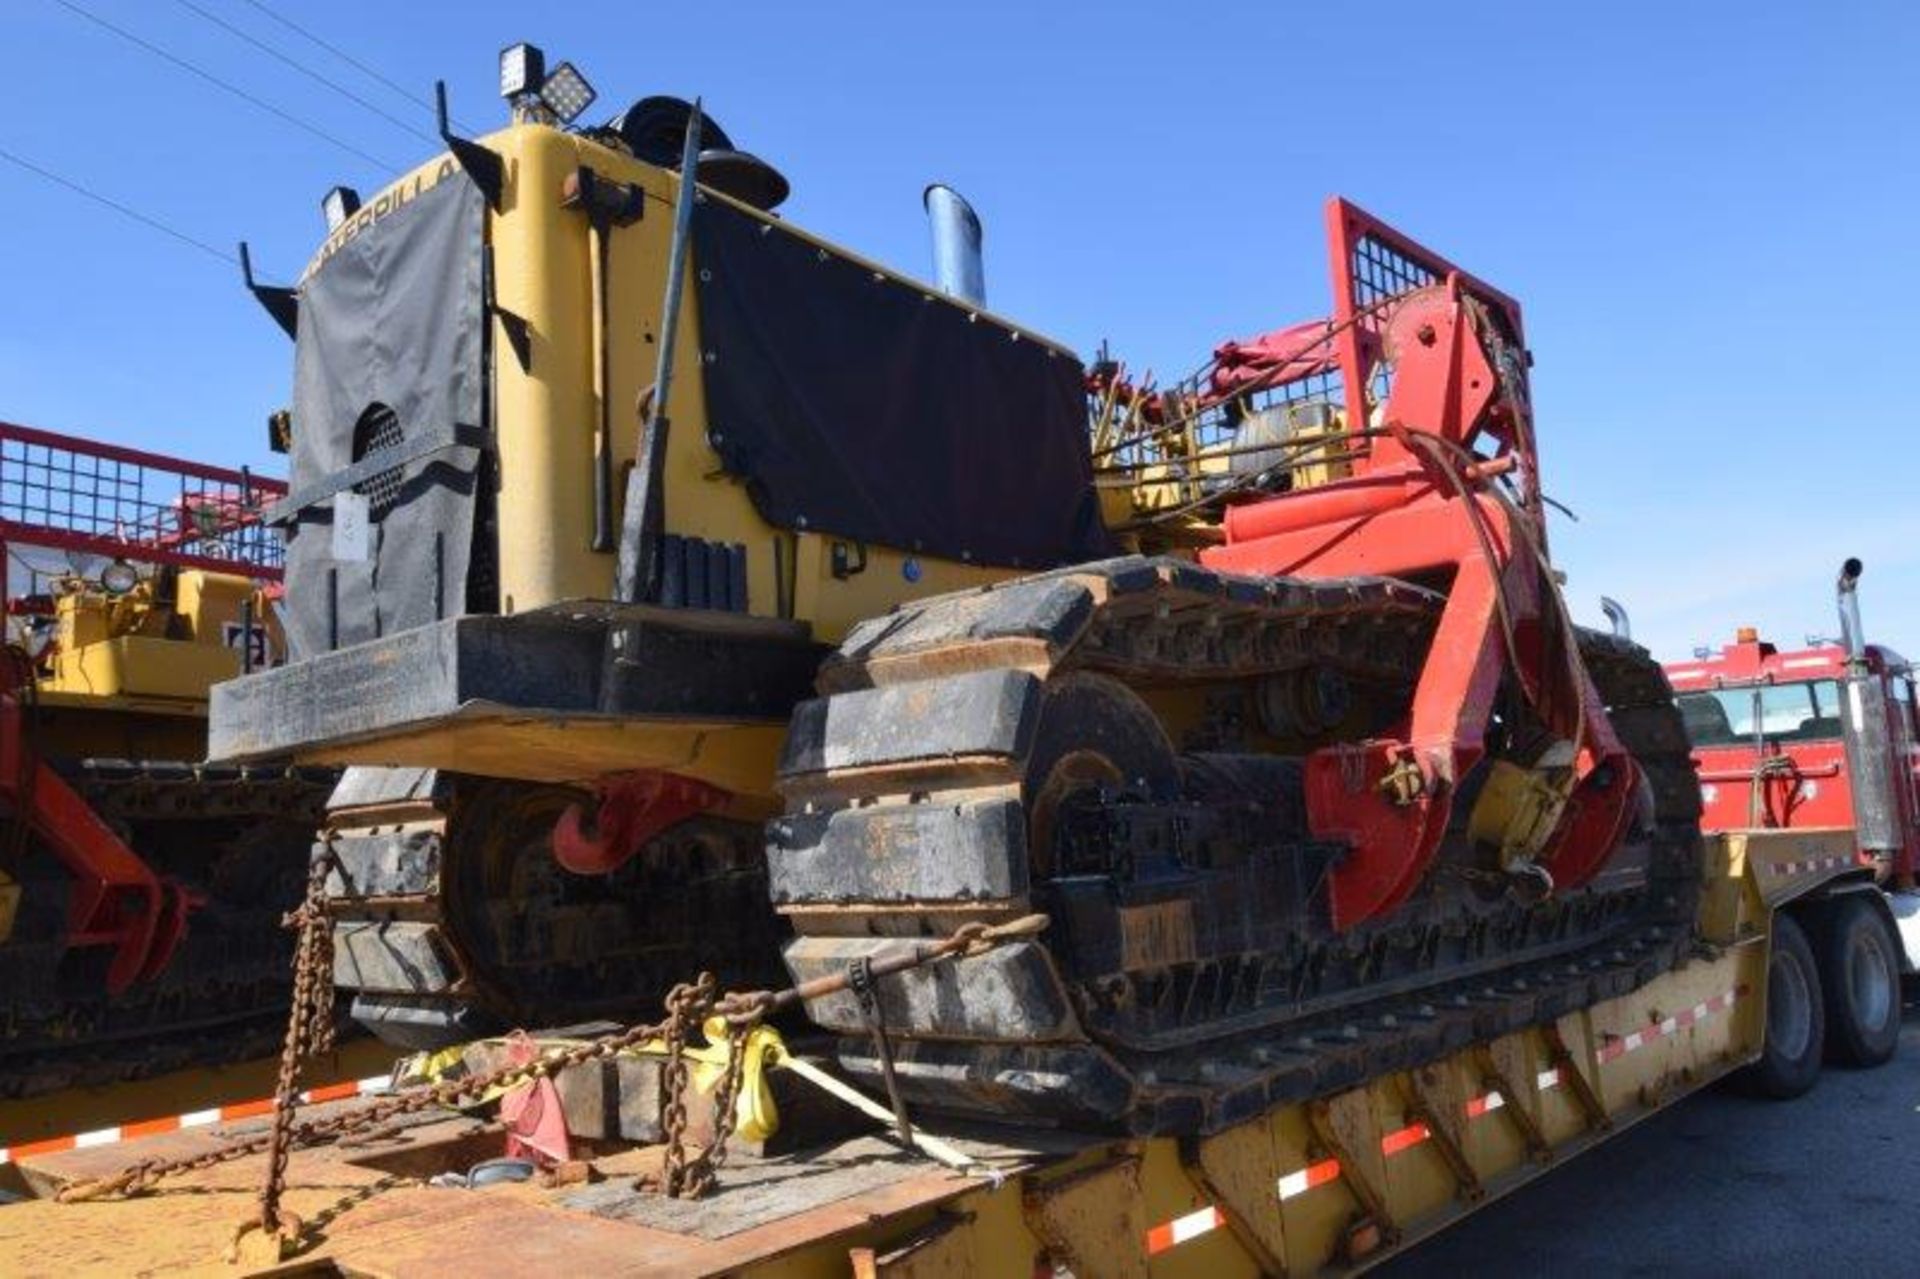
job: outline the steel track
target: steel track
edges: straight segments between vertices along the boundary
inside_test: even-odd
[[[27,897],[12,937],[0,950],[6,978],[0,1004],[0,1097],[12,1099],[122,1082],[170,1071],[250,1060],[273,1047],[284,1024],[290,947],[279,920],[299,899],[299,869],[312,842],[311,830],[332,783],[331,770],[219,767],[170,762],[88,759],[61,764],[62,775],[163,875],[178,878],[203,898],[173,959],[158,977],[111,998],[104,989],[104,948],[68,949],[63,939],[64,875],[41,848],[28,844]]]
[[[1381,579],[1310,583],[1231,578],[1172,561],[1120,560],[920,603],[856,630],[822,674],[826,697],[801,709],[782,773],[790,810],[771,840],[776,896],[800,935],[787,954],[795,978],[807,979],[964,919],[1046,909],[1057,921],[1050,940],[976,962],[943,979],[904,982],[882,1002],[904,1091],[919,1104],[964,1112],[1157,1132],[1209,1130],[1254,1112],[1560,1015],[1627,991],[1684,958],[1698,881],[1698,796],[1682,730],[1659,667],[1641,650],[1602,635],[1582,634],[1581,649],[1652,794],[1653,814],[1615,861],[1625,868],[1576,893],[1470,911],[1434,882],[1385,921],[1340,936],[1307,927],[1256,952],[1230,947],[1116,960],[1084,882],[1030,878],[1025,807],[1035,799],[1024,770],[1047,687],[1078,672],[1094,672],[1147,692],[1172,685],[1220,688],[1308,663],[1332,663],[1354,679],[1411,682],[1441,601],[1430,593]],[[877,1087],[881,1067],[857,1009],[845,1000],[817,1000],[809,1011],[841,1038],[842,1066]],[[1155,909],[1180,887],[1118,876],[1103,889],[1124,950],[1130,912]],[[1457,833],[1441,857],[1466,857]],[[1256,891],[1259,877],[1245,875],[1233,892]]]

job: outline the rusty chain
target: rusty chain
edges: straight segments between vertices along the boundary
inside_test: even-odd
[[[364,1107],[291,1126],[289,1147],[317,1146],[388,1126],[405,1116],[435,1107],[459,1108],[479,1102],[492,1089],[517,1086],[664,1036],[668,1023],[636,1025],[611,1036],[570,1046],[536,1058],[531,1062],[506,1066],[379,1099]],[[267,1150],[271,1134],[262,1133],[196,1156],[170,1160],[144,1160],[113,1176],[63,1187],[56,1198],[69,1202],[144,1191],[164,1176],[206,1168]]]
[[[684,1055],[686,1026],[689,1011],[696,1000],[704,1006],[712,1005],[713,980],[710,974],[702,974],[700,981],[690,986],[677,986],[666,1000],[669,1016],[664,1037],[666,1056],[659,1079],[662,1127],[666,1145],[663,1167],[663,1188],[668,1197],[679,1197],[685,1187],[687,1174],[684,1141],[688,1116],[685,1102],[689,1071]]]
[[[332,830],[311,857],[306,894],[299,908],[283,917],[283,925],[297,930],[289,1021],[277,1074],[272,1125],[268,1137],[268,1170],[258,1198],[258,1225],[267,1234],[282,1233],[289,1224],[282,1221],[280,1207],[290,1155],[301,1064],[318,1053],[330,1051],[333,1043],[333,944],[326,909],[326,880],[337,861]]]
[[[328,1143],[393,1126],[399,1118],[434,1108],[458,1109],[474,1104],[493,1092],[550,1077],[590,1061],[603,1060],[656,1039],[683,1050],[687,1026],[710,1016],[721,1016],[729,1026],[727,1063],[715,1094],[715,1135],[695,1161],[685,1159],[684,1083],[687,1069],[682,1051],[672,1051],[662,1068],[663,1114],[669,1168],[678,1168],[678,1193],[696,1196],[711,1188],[714,1172],[724,1164],[744,1075],[746,1035],[770,1012],[838,988],[836,978],[777,991],[734,992],[716,998],[714,977],[704,973],[697,982],[676,986],[666,999],[669,1016],[661,1022],[636,1024],[603,1037],[556,1049],[525,1063],[511,1064],[374,1100],[365,1106],[316,1119],[294,1122],[292,1104],[277,1112],[273,1129],[191,1157],[142,1160],[110,1176],[65,1185],[55,1197],[63,1203],[142,1193],[167,1176],[209,1168],[272,1149],[278,1136],[282,1157],[269,1171],[272,1186],[284,1187],[285,1155],[293,1149]],[[891,972],[948,959],[972,957],[1045,926],[1045,916],[1032,916],[1007,925],[965,924],[944,940],[918,949]],[[298,1043],[308,1042],[304,1031],[290,1024],[288,1044],[282,1060],[282,1083],[297,1083]],[[320,910],[293,912],[303,921],[324,920],[325,868],[310,879],[309,898],[318,897]],[[301,948],[298,963],[318,963],[321,950]],[[670,1074],[681,1084],[666,1092]],[[682,1118],[670,1120],[676,1104]]]
[[[145,1159],[111,1176],[63,1187],[56,1197],[67,1202],[146,1190],[164,1176],[207,1168],[265,1150],[270,1154],[269,1178],[260,1195],[260,1222],[270,1231],[279,1228],[278,1200],[290,1149],[297,1137],[318,1125],[293,1123],[300,1063],[307,1057],[331,1051],[333,1043],[332,971],[333,945],[326,914],[326,879],[336,862],[331,833],[311,860],[305,895],[299,907],[283,916],[282,925],[297,930],[289,1023],[276,1078],[274,1122],[270,1131],[200,1155],[170,1160]]]
[[[638,1024],[612,1035],[558,1049],[526,1063],[508,1065],[374,1101],[364,1108],[289,1126],[284,1150],[332,1142],[391,1125],[398,1118],[434,1107],[458,1108],[476,1103],[495,1089],[510,1089],[657,1039],[685,1044],[685,1019],[699,1017],[714,1009],[711,975],[704,975],[701,982],[676,987],[668,1001],[684,1011],[659,1023]],[[259,1134],[195,1156],[169,1160],[143,1160],[111,1176],[64,1187],[56,1197],[63,1202],[85,1201],[115,1194],[135,1194],[150,1188],[164,1176],[207,1168],[271,1149],[273,1132]],[[715,1118],[718,1130],[730,1130],[744,1062],[744,1037],[753,1022],[729,1020],[731,1054],[721,1085],[726,1092],[727,1109]],[[677,1066],[684,1079],[685,1058],[675,1055],[663,1069],[663,1074]],[[684,1146],[684,1102],[680,1102],[679,1141]]]
[[[329,829],[311,864],[306,898],[298,908],[283,918],[283,925],[296,930],[298,946],[294,977],[294,1020],[302,1027],[300,1053],[307,1060],[332,1052],[335,1044],[334,991],[334,945],[327,907],[326,878],[338,864],[334,832]]]
[[[725,1164],[730,1140],[737,1120],[737,1103],[745,1072],[746,1040],[753,1023],[743,1021],[729,1021],[727,1061],[715,1090],[712,1135],[694,1161],[686,1161],[684,1150],[684,1133],[679,1144],[669,1139],[665,1156],[679,1166],[678,1184],[669,1186],[666,1192],[670,1197],[701,1198],[712,1189],[718,1172]]]

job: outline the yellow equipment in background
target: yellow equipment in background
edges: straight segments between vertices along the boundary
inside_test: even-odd
[[[42,693],[69,693],[88,696],[170,698],[203,705],[211,684],[240,675],[243,654],[233,641],[249,609],[265,632],[261,640],[269,654],[282,648],[277,621],[265,607],[259,585],[245,576],[186,569],[172,576],[172,599],[160,599],[154,578],[149,576],[124,594],[114,595],[78,576],[56,581],[53,671],[42,683]]]
[[[7,659],[0,714],[0,1101],[257,1057],[270,1047],[286,992],[288,947],[278,918],[301,894],[300,862],[333,774],[327,769],[204,766],[210,686],[276,660],[284,649],[270,596],[277,592],[279,547],[258,523],[263,503],[284,492],[284,484],[238,472],[0,422],[0,539],[6,553]]]
[[[63,753],[194,761],[204,757],[208,695],[212,685],[241,675],[244,655],[236,640],[249,625],[259,666],[284,649],[280,629],[259,583],[245,576],[200,568],[142,575],[131,588],[117,594],[78,574],[59,575],[50,585],[52,624],[37,631],[47,644],[38,662],[37,698],[49,747]]]

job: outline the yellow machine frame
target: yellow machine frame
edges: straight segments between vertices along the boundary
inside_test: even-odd
[[[503,158],[502,204],[488,219],[497,309],[525,320],[530,359],[497,358],[490,378],[500,473],[499,526],[501,611],[509,615],[566,601],[613,598],[614,554],[591,551],[592,511],[587,501],[602,399],[612,419],[616,475],[632,466],[638,441],[638,400],[652,379],[667,261],[677,176],[582,137],[540,125],[520,124],[478,140]],[[681,289],[681,341],[676,343],[673,373],[675,431],[669,441],[664,486],[669,493],[668,532],[715,541],[744,543],[758,551],[780,538],[792,547],[789,590],[781,592],[770,552],[748,557],[749,614],[805,620],[822,641],[837,641],[853,623],[906,600],[984,584],[1015,573],[921,556],[921,575],[909,583],[899,570],[908,552],[874,546],[866,573],[836,578],[831,564],[833,536],[775,529],[759,516],[740,481],[723,472],[721,458],[708,444],[695,259]],[[610,278],[602,282],[586,216],[561,202],[562,186],[584,165],[606,179],[640,187],[654,214],[610,230]],[[403,176],[334,233],[319,251],[309,271],[367,226],[457,171],[444,155]],[[934,290],[783,221],[780,230],[936,297]],[[703,186],[699,200],[724,202],[765,221],[769,216]],[[995,317],[1023,339],[1057,347],[1051,340]],[[604,288],[608,305],[603,333],[595,295]],[[496,350],[511,349],[496,317]],[[606,348],[607,385],[599,387],[602,348]]]
[[[525,322],[527,360],[517,359],[499,315],[490,319],[496,353],[488,383],[498,471],[499,604],[502,615],[614,597],[615,553],[591,550],[596,425],[604,412],[612,425],[614,475],[625,476],[637,453],[640,399],[653,379],[677,176],[575,134],[523,122],[479,140],[503,159],[502,198],[487,219],[495,309]],[[834,573],[835,556],[853,549],[847,538],[768,525],[708,442],[695,256],[683,284],[679,340],[674,345],[672,432],[664,464],[667,533],[747,547],[747,615],[762,622],[785,622],[822,644],[838,641],[853,624],[910,599],[986,584],[1016,573],[873,545],[858,546],[866,571]],[[628,769],[663,769],[766,801],[785,724],[630,718],[558,723],[477,705],[455,718],[365,744],[333,744],[303,763],[438,766],[464,772],[568,783]],[[604,179],[640,188],[652,214],[610,228],[605,281],[586,215],[562,203],[563,186],[583,165]],[[397,180],[333,233],[307,268],[309,273],[367,227],[457,172],[453,159],[441,155]],[[952,302],[929,287],[783,222],[780,230],[923,292],[941,306]],[[1030,342],[1059,345],[998,317],[984,316]],[[756,218],[773,219],[703,187],[697,198],[728,203]]]

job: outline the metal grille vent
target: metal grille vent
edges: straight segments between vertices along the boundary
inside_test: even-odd
[[[364,411],[355,426],[352,459],[356,464],[372,454],[396,448],[403,443],[404,435],[400,422],[391,407],[375,401]],[[402,468],[395,467],[379,473],[355,485],[354,491],[368,499],[370,516],[377,521],[398,501],[403,480]]]

